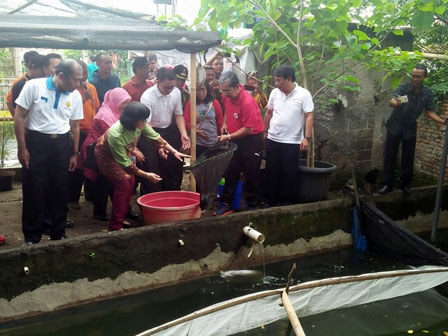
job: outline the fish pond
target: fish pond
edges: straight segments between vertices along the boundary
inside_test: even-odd
[[[263,267],[243,272],[227,272],[211,277],[180,283],[176,285],[118,298],[102,301],[32,318],[4,323],[0,327],[0,335],[16,336],[23,335],[54,335],[113,336],[133,335],[214,304],[236,297],[265,290],[284,287],[292,265],[296,263],[297,269],[293,274],[294,284],[325,278],[393,270],[407,269],[407,266],[394,262],[380,254],[370,252],[362,253],[347,248],[334,252],[304,257],[266,265],[263,273]],[[316,335],[448,335],[448,283],[436,288],[418,293],[387,300],[370,303],[300,318],[307,336]],[[285,319],[268,325],[263,325],[239,335],[295,335],[288,327],[289,322]]]

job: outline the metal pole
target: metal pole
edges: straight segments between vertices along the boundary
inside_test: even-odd
[[[441,161],[439,177],[438,184],[436,200],[434,214],[434,220],[432,226],[431,239],[433,243],[436,241],[440,210],[443,191],[444,178],[446,169],[447,156],[448,152],[448,127],[446,127],[445,132],[445,139]]]

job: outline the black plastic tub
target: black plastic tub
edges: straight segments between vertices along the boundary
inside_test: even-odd
[[[314,167],[306,167],[306,160],[300,160],[298,171],[298,203],[308,203],[320,201],[326,199],[330,184],[331,175],[336,170],[336,166],[330,163],[319,161],[314,161]]]
[[[15,175],[15,171],[13,170],[0,170],[0,191],[7,191],[12,189]]]

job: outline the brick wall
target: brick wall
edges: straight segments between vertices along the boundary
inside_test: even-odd
[[[417,135],[417,140],[415,160],[415,171],[426,174],[431,176],[438,177],[440,168],[440,164],[444,143],[445,126],[439,124],[427,118],[426,113],[422,113],[417,122],[418,126]],[[441,107],[441,111],[440,115],[443,119],[448,117],[448,96],[447,96]],[[445,171],[445,180],[448,180],[448,168]]]
[[[388,105],[392,90],[387,83],[382,83],[383,73],[370,71],[355,63],[353,70],[360,81],[360,92],[343,92],[348,101],[348,107],[338,109],[331,105],[327,105],[325,109],[320,108],[320,102],[336,96],[320,96],[316,103],[315,119],[316,151],[316,159],[336,164],[340,173],[350,176],[350,165],[354,164],[357,171],[365,172],[373,168],[382,168],[385,131],[384,125],[392,110]]]

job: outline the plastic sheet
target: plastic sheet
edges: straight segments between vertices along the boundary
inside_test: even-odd
[[[313,281],[290,287],[289,297],[299,317],[308,316],[340,308],[349,307],[424,291],[444,283],[448,280],[448,267],[424,266],[417,269],[375,273]],[[285,317],[286,314],[283,307],[279,306],[281,289],[277,290],[261,292],[226,301],[198,311],[190,315],[144,332],[137,336],[156,335],[175,335],[179,336],[196,335],[206,336],[217,335],[221,336],[230,335],[274,322]]]

